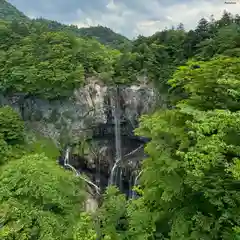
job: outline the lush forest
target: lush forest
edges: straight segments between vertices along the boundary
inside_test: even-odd
[[[57,21],[45,19],[41,17],[31,20],[21,12],[12,5],[8,3],[8,2],[4,0],[0,0],[0,19],[7,21],[11,21],[15,20],[27,23],[31,22],[40,23],[42,28],[45,27],[45,31],[49,30],[50,31],[62,31],[70,33],[80,37],[85,37],[92,38],[97,40],[101,43],[117,49],[122,48],[122,46],[127,44],[131,44],[130,40],[129,40],[124,36],[120,34],[116,33],[109,28],[101,26],[83,28],[79,28],[74,25],[68,25],[57,22]]]
[[[52,240],[56,239],[77,240],[94,240],[98,239],[115,240],[240,240],[240,142],[240,65],[240,16],[234,16],[225,12],[220,20],[200,20],[195,30],[186,31],[182,23],[175,28],[158,32],[150,37],[139,36],[134,42],[126,42],[117,49],[108,46],[108,39],[118,42],[113,36],[106,36],[104,28],[97,28],[102,38],[106,37],[106,46],[95,39],[81,36],[75,32],[60,28],[51,29],[45,21],[31,20],[25,17],[14,8],[10,11],[12,15],[8,15],[9,5],[3,7],[6,1],[0,0],[1,5],[0,40],[0,90],[2,95],[10,95],[16,92],[48,99],[63,98],[70,95],[74,89],[85,85],[87,76],[96,76],[108,85],[137,83],[139,76],[146,75],[149,82],[163,95],[167,97],[169,109],[160,109],[151,115],[142,116],[136,134],[152,138],[145,148],[148,158],[143,161],[139,186],[135,190],[140,194],[138,198],[129,200],[114,187],[109,187],[106,191],[97,212],[93,214],[85,213],[84,202],[86,197],[85,182],[59,167],[56,163],[59,151],[50,140],[32,138],[21,117],[9,106],[0,107],[0,239],[7,240]]]
[[[121,35],[116,33],[109,28],[101,26],[92,27],[80,28],[74,25],[68,25],[62,24],[56,21],[51,21],[46,19],[40,18],[36,19],[33,20],[36,22],[41,23],[42,26],[45,25],[47,30],[48,29],[51,31],[63,31],[67,32],[71,34],[71,33],[79,37],[85,37],[94,39],[98,40],[101,44],[107,45],[113,48],[120,49],[124,47],[126,45],[131,45],[131,42],[125,37]]]

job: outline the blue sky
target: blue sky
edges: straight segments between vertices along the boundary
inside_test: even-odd
[[[209,18],[212,13],[217,20],[225,9],[235,14],[240,13],[240,0],[234,0],[239,2],[236,4],[224,4],[225,0],[35,0],[8,0],[11,3],[28,16],[33,18],[42,17],[68,24],[74,24],[80,27],[84,27],[97,25],[101,25],[109,27],[115,31],[124,35],[130,38],[133,38],[140,34],[147,36],[152,35],[153,33],[166,27],[176,26],[178,23],[182,22],[186,29],[194,28],[201,17]]]

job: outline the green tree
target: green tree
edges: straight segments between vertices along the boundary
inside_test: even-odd
[[[63,33],[43,33],[40,35],[31,35],[22,39],[20,43],[9,48],[7,52],[2,60],[1,64],[4,68],[1,72],[2,82],[2,89],[5,91],[14,91],[23,92],[34,95],[40,95],[47,98],[55,98],[59,96],[67,96],[75,87],[80,87],[83,82],[83,76],[84,70],[80,63],[75,61],[74,50],[77,44],[73,38]]]
[[[86,213],[81,213],[80,216],[79,220],[74,228],[73,232],[74,238],[72,239],[77,240],[96,240],[97,238],[96,228],[94,225],[94,220],[92,216],[90,214]]]
[[[7,162],[8,159],[11,151],[11,145],[10,147],[4,139],[2,135],[0,135],[0,165],[1,165]]]
[[[44,154],[39,155],[30,155],[22,157],[22,159],[16,161],[12,161],[0,169],[0,220],[1,227],[0,232],[0,238],[4,240],[19,239],[69,239],[72,235],[72,228],[78,219],[83,206],[84,196],[84,187],[82,182],[71,173],[65,172],[53,162],[48,159]]]
[[[23,143],[24,137],[24,123],[20,118],[19,114],[9,106],[5,106],[5,107],[0,108],[0,135],[2,135],[4,141],[5,141],[9,144]]]
[[[0,10],[1,8],[0,15],[0,19],[3,19],[7,21],[18,20],[20,22],[28,21],[29,20],[27,16],[26,16],[12,5],[7,1],[3,0],[1,0],[0,3]]]
[[[212,58],[214,55],[218,55],[218,54],[236,57],[240,57],[240,26],[234,23],[233,24],[223,27],[218,30],[213,38],[207,39],[201,42],[198,46],[199,49],[197,57],[199,57],[204,60],[208,60]]]
[[[217,21],[218,28],[219,26],[220,28],[223,27],[227,26],[233,23],[233,15],[225,10],[220,20]]]
[[[2,56],[0,60],[0,89],[5,93],[22,92],[28,95],[41,96],[42,98],[55,99],[61,97],[70,97],[74,89],[79,88],[85,83],[85,77],[94,76],[105,82],[109,83],[113,82],[112,77],[114,73],[114,65],[119,58],[120,54],[119,50],[114,50],[104,46],[97,41],[92,39],[77,38],[71,33],[64,31],[50,31],[38,22],[33,24],[23,24],[15,22],[10,23],[2,22],[0,25],[0,31],[2,36],[0,44],[1,52]]]
[[[238,103],[239,99],[239,87],[240,58],[218,57],[210,61],[204,62],[199,62],[189,61],[186,66],[180,67],[175,73],[173,77],[169,82],[172,86],[172,90],[176,91],[180,89],[184,92],[187,99],[185,100],[188,104],[203,110],[224,109],[228,109],[232,111],[239,111],[239,105]],[[179,95],[177,99],[179,100]]]
[[[100,228],[98,232],[100,236],[98,237],[103,237],[103,239],[110,240],[122,240],[127,239],[125,233],[127,228],[126,213],[126,204],[127,202],[125,196],[119,192],[119,190],[112,186],[107,189],[107,190],[103,197],[103,203],[99,210],[98,209],[97,215],[98,223],[100,224]]]
[[[145,148],[150,157],[144,161],[141,182],[143,193],[140,204],[135,213],[130,214],[130,222],[137,222],[139,216],[138,212],[145,208],[146,216],[141,223],[142,229],[145,229],[140,237],[132,226],[131,233],[137,235],[139,239],[146,239],[150,236],[154,239],[169,239],[173,240],[190,239],[228,240],[237,238],[237,230],[240,225],[240,219],[238,214],[240,203],[238,174],[239,164],[238,160],[240,151],[239,138],[239,112],[237,106],[240,91],[238,87],[239,77],[239,58],[222,58],[196,64],[201,68],[192,68],[193,62],[189,63],[189,67],[181,67],[176,73],[170,83],[172,87],[181,86],[187,94],[184,100],[177,102],[177,109],[160,111],[150,116],[143,117],[137,133],[153,139]]]

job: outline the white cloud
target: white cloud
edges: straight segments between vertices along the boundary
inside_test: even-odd
[[[152,16],[166,16],[160,20],[151,21],[147,20],[147,16],[142,16],[143,20],[136,22],[136,32],[143,35],[152,35],[153,33],[166,27],[170,28],[171,26],[175,26],[182,22],[187,30],[191,29],[195,27],[200,19],[204,17],[209,19],[212,14],[214,15],[215,19],[219,19],[222,15],[225,9],[226,10],[234,14],[240,13],[240,4],[224,4],[224,1],[221,2],[217,1],[194,1],[187,3],[176,2],[175,4],[167,6],[167,7],[160,4],[155,1],[154,8],[152,8]]]
[[[108,11],[103,13],[97,13],[92,16],[92,22],[109,27],[116,31],[126,35],[131,38],[139,34],[147,36],[151,35],[157,31],[177,25],[182,22],[187,30],[194,28],[202,17],[209,19],[212,13],[217,20],[222,16],[224,9],[234,14],[240,13],[240,4],[224,4],[224,0],[214,0],[210,1],[205,0],[195,1],[197,0],[187,1],[180,1],[167,5],[164,4],[157,0],[151,0],[151,5],[148,1],[138,1],[138,8],[130,8],[127,1],[125,4],[110,0],[107,6]],[[142,10],[138,11],[140,7]]]
[[[192,1],[191,3],[187,4],[181,4],[181,3],[170,6],[165,10],[166,15],[169,15],[172,19],[172,23],[176,24],[180,22],[181,22],[185,25],[187,29],[194,28],[199,20],[204,17],[205,18],[209,19],[212,13],[216,19],[219,19],[222,15],[224,11],[225,10],[226,10],[234,14],[240,13],[240,4],[232,4],[230,5],[224,4],[224,0],[212,1],[205,1],[201,0],[203,1]]]
[[[107,9],[114,11],[118,9],[117,5],[114,3],[114,0],[110,0],[108,4],[106,5]]]

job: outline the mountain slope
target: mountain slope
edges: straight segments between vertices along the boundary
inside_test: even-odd
[[[113,31],[109,28],[101,26],[92,27],[86,28],[79,28],[73,25],[67,25],[54,21],[41,18],[31,20],[14,6],[8,2],[4,0],[0,0],[0,19],[7,21],[17,20],[18,21],[31,21],[35,23],[39,23],[48,30],[55,31],[66,31],[72,33],[77,36],[81,37],[84,36],[93,38],[97,39],[101,43],[110,46],[114,48],[122,48],[122,46],[129,44],[131,41],[125,37]]]
[[[67,25],[60,23],[56,21],[48,20],[43,18],[40,18],[32,20],[37,23],[42,23],[40,24],[45,25],[46,28],[53,30],[51,31],[66,31],[74,34],[74,35],[82,37],[82,36],[94,38],[100,42],[100,43],[111,46],[111,47],[118,48],[123,45],[128,44],[131,42],[130,40],[120,34],[116,33],[109,28],[101,26],[90,27],[86,28],[78,28],[77,26],[73,25]]]
[[[16,20],[21,21],[25,21],[30,19],[15,7],[6,1],[4,0],[0,0],[0,19],[8,21]]]
[[[35,23],[39,23],[48,30],[55,31],[66,31],[71,33],[77,36],[82,37],[82,36],[94,38],[103,44],[108,45],[114,48],[122,48],[126,45],[128,45],[132,42],[130,40],[120,34],[116,33],[109,28],[101,26],[92,27],[86,28],[79,28],[73,25],[67,25],[54,21],[41,18],[31,20],[14,6],[8,2],[4,0],[0,0],[0,19],[7,21],[17,20],[18,21],[31,21]]]
[[[128,43],[131,41],[124,36],[120,34],[116,33],[109,28],[101,26],[96,26],[94,27],[84,28],[80,28],[79,31],[81,35],[85,36],[96,37],[101,43],[105,44],[114,45],[118,45]]]

